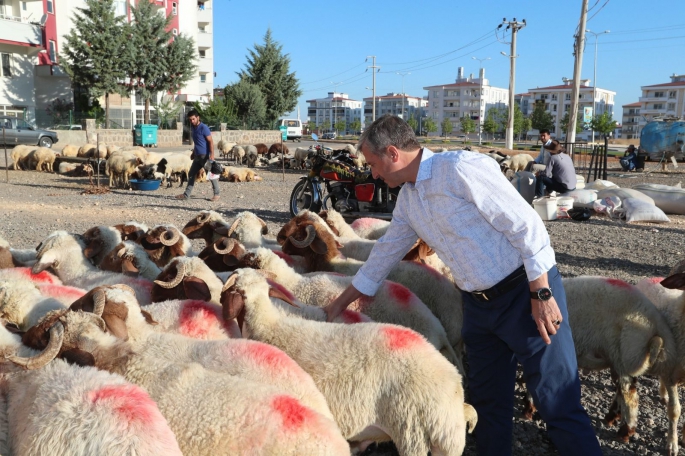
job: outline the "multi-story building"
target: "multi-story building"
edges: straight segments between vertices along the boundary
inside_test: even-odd
[[[555,86],[539,87],[533,89],[529,89],[530,99],[529,109],[532,113],[536,102],[542,100],[545,104],[545,110],[552,115],[554,122],[554,136],[561,137],[565,134],[561,126],[561,122],[567,112],[570,110],[573,87],[573,79],[563,78],[564,84]],[[589,87],[590,79],[580,80],[579,104],[578,105],[579,119],[582,119],[583,113],[585,107],[593,107],[593,95],[594,95],[595,114],[602,114],[605,112],[613,113],[614,99],[616,92],[590,86]]]
[[[532,94],[530,93],[524,93],[520,94],[515,94],[514,100],[516,105],[518,105],[521,111],[524,116],[528,116],[532,113],[533,109]]]
[[[640,111],[642,103],[638,102],[627,104],[622,106],[623,110],[622,116],[621,133],[621,137],[627,139],[632,139],[639,138],[640,126],[639,127],[641,116]]]
[[[59,68],[59,54],[67,36],[73,28],[73,14],[76,8],[86,8],[85,0],[0,0],[0,114],[8,114],[20,117],[44,127],[51,125],[52,121],[44,110],[54,99],[61,98],[71,103],[74,99],[74,94],[69,77]],[[173,95],[177,100],[185,102],[208,101],[212,92],[214,78],[213,63],[213,39],[212,0],[146,0],[152,2],[161,13],[171,17],[170,29],[175,36],[182,32],[196,41],[199,58],[197,75],[178,93]],[[110,118],[117,127],[129,128],[136,123],[142,123],[144,102],[133,92],[130,97],[110,96]],[[115,11],[130,21],[131,17],[130,7],[140,0],[114,0]]]
[[[418,97],[410,96],[406,94],[388,93],[387,95],[375,97],[376,113],[377,118],[385,114],[390,114],[402,117],[406,120],[412,117],[424,115],[425,109],[428,105],[428,100]],[[363,99],[364,103],[364,125],[370,125],[373,121],[373,109],[374,97],[368,97]]]
[[[479,78],[474,78],[472,73],[465,79],[463,72],[463,67],[459,67],[455,83],[424,87],[428,92],[428,103],[427,110],[428,116],[433,118],[439,129],[438,134],[442,134],[440,125],[445,118],[449,119],[452,124],[452,130],[456,132],[461,130],[460,119],[465,116],[469,116],[478,123],[484,118],[488,110],[493,107],[504,108],[508,107],[508,89],[491,86],[489,82],[485,77],[485,70],[480,68]]]
[[[362,102],[355,100],[349,98],[348,94],[335,92],[329,92],[327,97],[323,98],[307,100],[308,106],[308,124],[311,131],[317,126],[322,127],[327,121],[332,129],[337,121],[344,120],[348,129],[353,120],[361,120],[361,114]]]
[[[639,99],[639,104],[638,133],[635,137],[639,138],[639,133],[646,123],[656,118],[663,118],[667,117],[680,118],[685,117],[685,74],[680,75],[674,74],[670,76],[671,82],[646,86],[641,87],[642,95]]]

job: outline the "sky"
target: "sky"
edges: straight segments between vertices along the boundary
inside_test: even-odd
[[[573,77],[573,36],[579,21],[582,0],[483,0],[479,2],[382,0],[349,0],[342,2],[299,0],[289,2],[266,0],[214,0],[214,45],[215,87],[237,82],[237,72],[244,68],[249,50],[262,43],[268,27],[291,60],[290,70],[295,72],[303,92],[298,102],[302,119],[307,119],[307,99],[325,98],[330,91],[344,92],[357,101],[371,96],[372,76],[371,59],[365,62],[367,56],[375,55],[380,70],[376,75],[376,94],[401,93],[404,79],[404,92],[411,96],[427,96],[424,86],[454,83],[458,67],[464,66],[464,74],[478,76],[480,63],[471,57],[482,59],[486,77],[493,86],[509,88],[509,59],[500,52],[510,53],[510,35],[495,30],[505,17],[507,21],[526,19],[526,26],[517,35],[515,93],[523,93],[532,88],[563,84],[562,77]],[[681,0],[653,0],[646,3],[635,0],[589,0],[588,28],[594,32],[611,31],[599,36],[597,47],[597,87],[616,91],[614,117],[620,121],[621,105],[638,101],[641,86],[669,82],[672,74],[685,74],[685,62],[682,57],[685,50],[685,3]],[[595,37],[588,33],[580,78],[594,80]],[[412,73],[401,77],[398,73]]]

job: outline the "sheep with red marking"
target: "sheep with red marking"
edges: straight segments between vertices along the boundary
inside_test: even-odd
[[[94,263],[98,267],[107,254],[113,250],[116,246],[122,242],[121,233],[116,227],[101,226],[97,226],[89,229],[82,235],[82,239],[86,244],[83,254]]]
[[[162,271],[154,282],[151,292],[152,302],[159,302],[174,299],[193,299],[214,302],[218,305],[223,283],[217,276],[206,264],[203,260],[197,257],[179,257],[172,260]]]
[[[153,283],[146,279],[134,278],[118,273],[114,273],[97,269],[83,253],[86,246],[80,235],[73,235],[63,231],[56,231],[49,235],[39,246],[37,260],[31,270],[34,275],[51,268],[65,285],[88,290],[100,285],[115,284],[121,283],[132,286],[140,303],[147,304],[151,302],[150,293],[152,289]]]
[[[372,297],[362,297],[351,304],[350,309],[363,313],[375,321],[401,325],[412,329],[420,333],[442,353],[451,362],[457,365],[459,361],[440,322],[417,296],[404,286],[394,282],[384,281],[376,295]],[[304,303],[312,306],[323,307],[331,302],[351,284],[353,277],[322,273],[300,275],[291,268],[278,256],[270,250],[261,248],[247,250],[247,254],[233,260],[234,269],[247,267],[255,269],[261,269],[273,275],[273,279],[282,285]]]
[[[268,227],[266,222],[250,211],[245,211],[238,214],[230,226],[228,230],[224,235],[235,239],[241,242],[244,246],[249,248],[256,247],[264,247],[273,250],[281,250],[280,246],[278,241],[272,237],[267,237],[268,233]],[[217,232],[223,233],[221,230]]]
[[[23,340],[31,346],[40,347],[46,343],[48,328],[64,328],[64,337],[59,350],[59,356],[72,358],[75,362],[91,364],[98,368],[121,374],[128,380],[146,389],[157,404],[177,437],[180,448],[185,454],[202,455],[263,454],[297,454],[336,455],[349,454],[349,448],[333,421],[324,397],[317,390],[312,380],[297,364],[276,348],[246,340],[206,341],[193,340],[177,335],[152,332],[136,304],[132,293],[123,286],[97,288],[74,307],[84,310],[48,315],[45,320],[25,334]],[[285,380],[294,390],[294,394],[284,388]]]
[[[143,389],[128,382],[120,376],[89,367],[77,367],[55,358],[64,333],[59,327],[51,331],[51,342],[45,351],[37,353],[23,345],[18,335],[10,333],[0,324],[0,356],[16,361],[32,370],[24,372],[14,372],[10,375],[3,375],[1,380],[3,425],[0,440],[0,453],[22,456],[47,454],[116,456],[124,454],[133,454],[144,456],[169,455],[173,456],[182,454],[174,435],[155,403]],[[5,372],[10,364],[5,362],[0,368]]]
[[[0,280],[29,280],[37,285],[45,284],[54,285],[62,285],[62,281],[55,275],[45,270],[34,274],[31,267],[19,267],[15,268],[5,269],[0,270]]]
[[[354,220],[350,225],[352,229],[359,237],[372,240],[376,240],[383,236],[391,223],[389,221],[365,217]]]
[[[56,299],[49,297],[43,296],[35,284],[27,280],[0,280],[0,318],[15,325],[21,329],[27,329],[37,323],[44,314],[50,311],[64,309],[67,307]]]
[[[460,455],[464,449],[467,421],[472,429],[476,420],[475,410],[465,403],[460,374],[420,334],[403,327],[373,323],[358,325],[345,325],[295,319],[278,310],[269,299],[270,288],[265,278],[255,271],[243,268],[228,280],[221,298],[226,318],[244,319],[244,326],[249,337],[278,347],[289,355],[310,374],[325,397],[344,437],[355,444],[393,440],[401,456],[425,456],[430,450],[433,454]]]
[[[158,267],[163,268],[174,258],[184,256],[196,256],[189,239],[177,228],[173,225],[157,225],[148,231],[144,236],[140,237],[138,241],[142,246],[150,258]]]
[[[225,322],[222,317],[221,308],[215,304],[199,300],[170,300],[150,304],[144,307],[144,311],[148,313],[156,324],[152,327],[155,331],[176,333],[193,339],[212,340],[222,340],[241,337],[240,331],[235,321]]]

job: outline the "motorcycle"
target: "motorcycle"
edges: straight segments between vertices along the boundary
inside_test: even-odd
[[[316,212],[333,208],[347,218],[371,217],[390,220],[392,215],[400,188],[389,188],[387,184],[380,179],[374,179],[370,171],[361,170],[356,167],[353,161],[354,157],[346,150],[328,151],[317,142],[308,158],[312,164],[309,174],[301,178],[292,191],[290,199],[290,211],[292,216],[305,209]],[[317,134],[312,134],[313,141],[318,141]]]

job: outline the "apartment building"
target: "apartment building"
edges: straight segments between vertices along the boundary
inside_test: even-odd
[[[528,100],[530,113],[534,109],[535,103],[541,100],[545,102],[545,110],[552,115],[554,122],[554,136],[561,137],[566,135],[561,126],[561,122],[565,115],[569,111],[571,104],[571,99],[573,88],[573,79],[562,78],[564,84],[552,86],[534,88],[528,90],[529,97],[522,97],[522,100]],[[609,111],[613,116],[614,98],[617,93],[606,89],[591,87],[589,79],[580,80],[580,86],[578,110],[581,119],[585,107],[593,107],[593,98],[594,96],[595,114],[602,114]]]
[[[639,99],[639,109],[637,137],[639,139],[639,133],[646,123],[656,118],[672,117],[677,118],[685,118],[685,74],[680,75],[674,74],[670,76],[671,82],[646,86],[641,87],[642,95]]]
[[[518,105],[521,111],[524,116],[528,116],[532,113],[534,106],[532,101],[533,97],[531,93],[522,93],[520,94],[515,94],[514,99],[516,105]]]
[[[491,86],[489,82],[485,77],[485,70],[481,67],[478,78],[474,78],[472,74],[464,78],[464,67],[459,67],[455,83],[430,86],[422,88],[428,91],[428,100],[427,113],[438,125],[439,131],[435,134],[442,134],[440,125],[445,118],[450,119],[453,133],[461,131],[460,119],[464,116],[469,116],[479,124],[481,119],[484,119],[488,110],[493,107],[506,108],[508,104],[508,89]]]
[[[313,129],[315,125],[320,127],[328,121],[331,130],[337,121],[344,120],[348,128],[352,121],[362,119],[361,111],[362,105],[361,101],[350,99],[348,94],[336,92],[328,92],[327,97],[315,99],[307,100],[308,106],[308,125]]]
[[[639,138],[641,113],[640,112],[642,104],[641,102],[636,102],[628,104],[622,106],[623,110],[622,114],[621,135],[622,138],[631,139]]]
[[[73,25],[72,20],[75,9],[85,7],[85,0],[0,0],[0,115],[13,115],[45,127],[52,125],[52,120],[45,112],[45,108],[57,97],[73,102],[74,94],[69,77],[59,68],[59,53]],[[208,101],[212,91],[214,79],[213,60],[213,35],[212,0],[149,0],[155,5],[160,13],[171,16],[170,28],[173,34],[183,33],[192,37],[197,44],[199,58],[197,75],[173,98],[183,102]],[[142,122],[144,101],[133,92],[130,97],[110,96],[110,118],[119,128],[131,128],[133,124]],[[114,0],[114,6],[117,13],[131,20],[130,7],[139,0]]]
[[[375,97],[376,113],[377,118],[385,114],[390,114],[399,116],[406,120],[417,115],[422,117],[428,104],[428,100],[418,97],[395,93],[389,93],[385,95]],[[364,125],[370,125],[373,121],[373,109],[374,97],[367,97],[363,99],[364,103]]]

